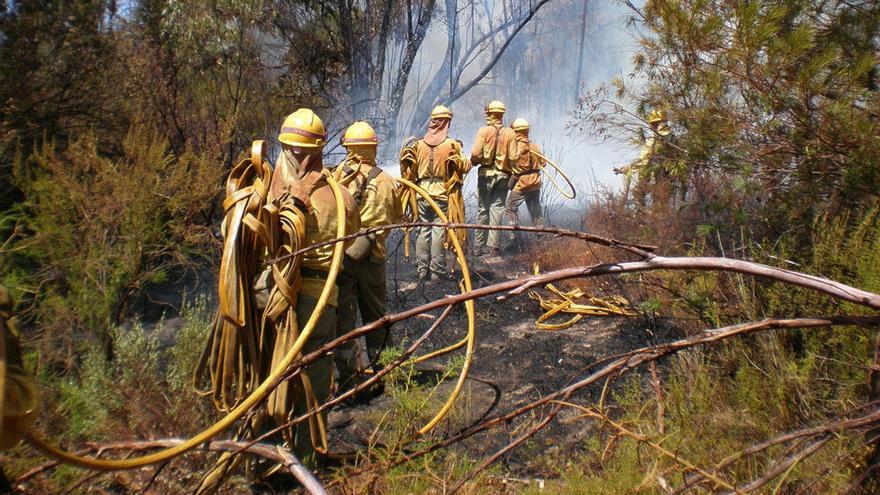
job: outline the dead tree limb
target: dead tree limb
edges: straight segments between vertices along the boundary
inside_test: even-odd
[[[521,415],[536,408],[571,395],[580,390],[611,376],[616,376],[641,365],[690,348],[771,329],[808,328],[819,328],[838,325],[853,325],[870,327],[880,324],[880,317],[858,316],[832,316],[828,317],[788,319],[770,319],[704,331],[694,336],[672,342],[646,347],[622,354],[602,361],[606,364],[602,368],[575,382],[543,398],[517,408],[507,413],[490,418],[481,423],[415,452],[401,456],[392,466],[400,465],[483,432],[506,424]]]
[[[236,452],[241,451],[267,459],[280,464],[301,483],[310,494],[317,495],[326,495],[327,493],[324,487],[300,461],[293,453],[276,445],[264,444],[249,444],[245,442],[228,440],[215,440],[206,444],[204,448],[211,451],[222,452]],[[102,452],[110,450],[125,450],[130,452],[173,447],[184,443],[185,439],[171,438],[152,440],[89,444],[89,448],[84,452]],[[36,475],[58,465],[58,462],[48,462],[29,471],[18,478],[16,483],[22,483]]]
[[[511,225],[492,226],[479,224],[457,223],[427,222],[407,222],[369,228],[341,237],[311,245],[286,255],[265,261],[264,264],[271,264],[329,245],[382,231],[421,227],[444,227],[453,229],[512,231],[518,231],[553,235],[557,237],[567,237],[581,240],[626,251],[642,258],[651,258],[657,247],[653,245],[637,244],[587,233],[554,227]]]

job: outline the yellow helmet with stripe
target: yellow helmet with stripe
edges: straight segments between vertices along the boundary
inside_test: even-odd
[[[499,113],[504,114],[506,111],[505,105],[501,101],[495,100],[489,103],[486,107],[486,113],[488,114]]]
[[[434,107],[431,113],[431,119],[452,119],[453,115],[449,108],[443,105],[438,105]]]
[[[286,117],[282,125],[278,139],[283,144],[305,148],[319,148],[323,147],[326,141],[326,130],[322,121],[311,109],[305,108],[301,108]]]
[[[512,130],[519,132],[520,131],[529,131],[529,123],[523,118],[516,118],[511,125]]]
[[[366,121],[358,121],[349,126],[342,137],[341,144],[346,147],[359,145],[364,146],[377,146],[378,142],[378,138],[373,128]]]

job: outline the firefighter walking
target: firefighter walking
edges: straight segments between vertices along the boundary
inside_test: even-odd
[[[497,226],[502,225],[508,191],[508,183],[512,173],[512,166],[519,158],[519,150],[514,131],[503,126],[503,117],[506,110],[504,104],[499,101],[491,101],[486,108],[487,125],[478,130],[471,153],[471,164],[479,166],[478,179],[478,212],[477,223],[484,225]],[[478,230],[475,235],[474,255],[484,254],[499,255],[501,245],[501,237],[499,231]]]
[[[366,122],[356,122],[347,129],[342,139],[342,145],[347,149],[347,156],[335,170],[334,175],[341,185],[350,192],[359,209],[361,229],[368,229],[398,222],[400,216],[396,185],[395,180],[376,165],[378,138],[373,128]],[[368,325],[386,314],[386,249],[385,242],[388,232],[384,231],[359,237],[346,249],[343,270],[338,279],[339,290],[337,334],[342,335],[355,329],[358,309],[363,323]],[[352,339],[335,351],[335,362],[340,375],[338,383],[341,390],[349,389],[361,382],[361,371],[357,365],[358,346]],[[389,329],[385,327],[365,335],[366,349],[370,363],[375,363],[387,341]]]
[[[430,123],[425,136],[421,139],[410,138],[404,144],[399,156],[402,177],[413,182],[426,191],[431,198],[446,212],[450,212],[450,220],[454,221],[463,216],[463,204],[459,204],[454,213],[450,206],[461,202],[460,193],[460,186],[464,176],[470,169],[470,165],[463,155],[461,142],[448,137],[448,132],[453,114],[446,106],[439,105],[432,110]],[[446,230],[442,227],[420,227],[416,244],[417,270],[420,281],[444,279],[449,277],[444,244]],[[420,198],[415,201],[419,222],[439,223],[439,217],[426,200]]]
[[[512,128],[516,135],[516,139],[519,146],[519,156],[514,164],[509,182],[509,192],[506,205],[508,220],[511,225],[519,225],[518,208],[525,203],[530,216],[532,225],[543,225],[543,213],[540,196],[541,192],[541,166],[543,161],[534,153],[541,154],[541,149],[529,139],[529,124],[524,118],[518,118],[512,124]]]

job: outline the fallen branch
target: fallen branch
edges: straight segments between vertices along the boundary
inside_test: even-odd
[[[297,479],[310,494],[317,495],[326,495],[327,493],[323,486],[293,453],[276,445],[258,443],[254,444],[248,444],[244,442],[228,440],[215,440],[204,445],[206,450],[222,452],[244,452],[262,457],[269,460],[283,465],[286,470]],[[185,442],[184,439],[171,438],[154,440],[119,442],[99,444],[89,444],[89,448],[83,452],[102,452],[110,450],[126,450],[130,452],[174,447]],[[28,479],[59,464],[53,460],[29,471],[17,479],[17,483],[23,483]]]
[[[651,258],[658,247],[651,245],[631,243],[593,234],[554,227],[544,226],[504,225],[496,226],[462,223],[424,222],[406,222],[364,229],[352,234],[308,246],[286,255],[265,261],[264,264],[268,265],[326,246],[379,232],[420,227],[443,227],[451,229],[487,230],[500,231],[516,231],[549,234],[559,237],[569,237],[609,247],[620,249],[643,258]]]
[[[584,388],[611,376],[616,376],[641,365],[690,348],[771,329],[794,328],[806,329],[840,325],[854,325],[870,327],[880,324],[880,317],[856,316],[833,316],[821,318],[772,319],[707,330],[691,337],[668,343],[643,348],[604,359],[599,363],[607,363],[600,369],[558,391],[502,415],[496,416],[418,451],[404,455],[391,465],[400,465],[483,432],[506,424],[521,415],[545,404],[563,399]]]

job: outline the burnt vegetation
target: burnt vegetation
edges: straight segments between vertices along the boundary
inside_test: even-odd
[[[371,381],[384,381],[385,394],[369,404],[338,408],[352,391],[329,401],[332,461],[305,467],[261,437],[251,446],[228,431],[196,451],[147,468],[107,473],[44,462],[27,443],[2,454],[3,470],[16,491],[31,493],[191,493],[220,452],[263,456],[337,493],[877,493],[880,489],[880,315],[880,9],[875,2],[852,0],[761,2],[661,0],[605,6],[565,0],[484,2],[447,0],[338,2],[225,0],[112,2],[0,1],[0,280],[15,296],[27,367],[39,379],[44,406],[36,430],[67,451],[119,458],[175,445],[221,417],[191,381],[213,316],[223,179],[254,139],[273,137],[285,114],[304,105],[324,116],[332,136],[358,118],[373,122],[380,136],[380,156],[395,157],[401,138],[420,133],[433,104],[454,105],[463,138],[482,123],[482,104],[494,97],[537,114],[532,127],[557,125],[553,141],[595,140],[638,148],[653,136],[647,120],[651,110],[663,110],[671,132],[646,167],[628,175],[628,187],[597,186],[578,206],[576,232],[558,226],[517,232],[523,242],[499,264],[472,263],[472,292],[450,282],[406,290],[415,273],[404,256],[399,228],[389,238],[389,317],[393,338]],[[584,319],[566,330],[542,331],[533,326],[542,311],[527,295],[549,284],[599,297],[617,295],[627,298],[636,316]],[[609,23],[625,23],[637,42],[627,74],[614,78],[599,44]],[[468,365],[467,383],[446,419],[426,434],[416,433],[437,412]],[[284,492],[290,481],[258,486],[233,472],[220,493]],[[367,325],[294,362],[288,373],[375,327]],[[466,300],[475,300],[475,350],[465,358]],[[417,357],[455,345],[464,347],[427,361]],[[568,163],[587,160],[568,151]]]

